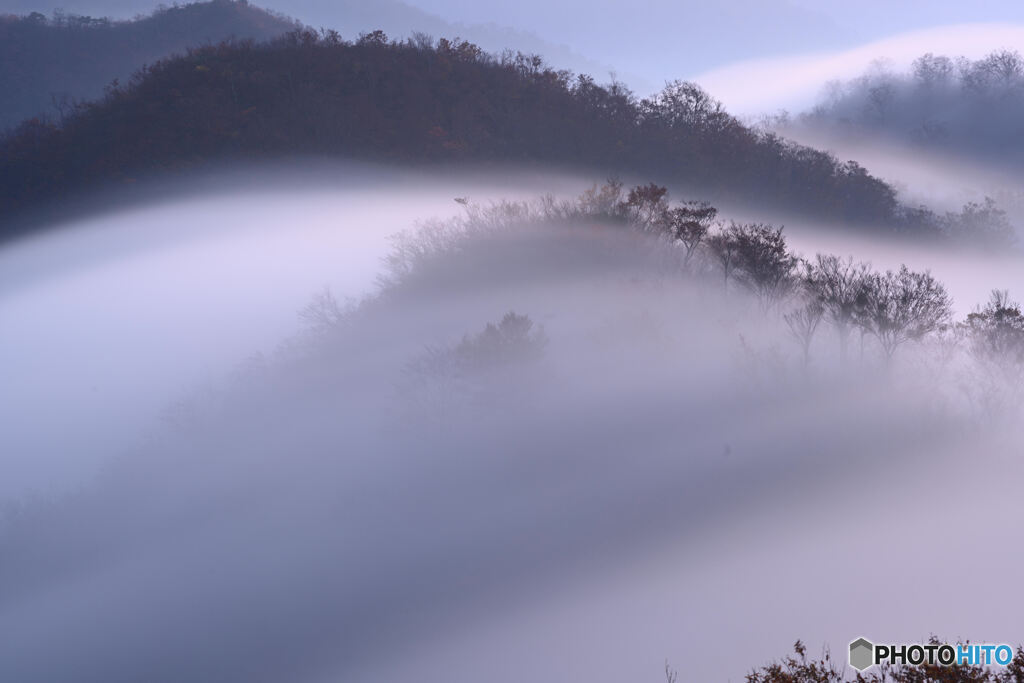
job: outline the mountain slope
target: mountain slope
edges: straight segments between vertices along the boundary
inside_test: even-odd
[[[93,99],[102,95],[105,87],[115,79],[125,80],[145,64],[195,46],[220,42],[229,38],[264,40],[278,36],[297,27],[292,21],[249,5],[243,0],[213,0],[159,9],[151,15],[131,21],[115,21],[82,16],[55,14],[51,20],[36,12],[22,17],[0,15],[0,91],[6,94],[0,101],[0,131],[33,116],[60,117],[68,112],[74,100]]]
[[[100,181],[123,181],[146,175],[227,162],[328,155],[398,161],[544,163],[580,167],[602,174],[643,173],[666,182],[682,182],[713,199],[796,209],[833,220],[905,229],[930,228],[920,212],[906,212],[897,202],[894,190],[853,163],[841,163],[829,155],[744,126],[695,85],[676,82],[655,97],[638,101],[620,85],[599,86],[590,78],[552,70],[536,57],[491,57],[472,44],[446,41],[389,43],[380,32],[349,45],[334,34],[305,31],[266,44],[230,43],[193,50],[184,57],[160,61],[96,103],[81,106],[60,126],[28,121],[3,143],[0,152],[0,199],[8,211]]]

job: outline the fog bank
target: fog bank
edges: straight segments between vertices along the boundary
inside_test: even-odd
[[[109,442],[68,429],[81,444],[117,456],[78,493],[19,506],[0,532],[0,679],[22,681],[164,681],[497,680],[660,680],[665,658],[697,680],[736,680],[798,639],[842,649],[855,636],[917,640],[931,633],[1003,642],[1017,637],[1017,613],[1002,592],[1016,577],[1020,550],[1001,540],[1021,532],[1019,430],[1012,414],[979,414],[962,387],[975,380],[965,357],[944,355],[942,340],[907,345],[888,363],[869,339],[860,357],[840,363],[834,331],[823,326],[806,364],[781,318],[783,302],[767,305],[699,260],[682,268],[681,253],[659,237],[600,213],[574,214],[558,203],[486,205],[484,198],[525,194],[539,182],[582,191],[578,180],[506,176],[410,181],[352,193],[315,187],[302,196],[260,192],[208,197],[116,216],[40,238],[71,246],[80,234],[159,229],[173,215],[196,232],[147,248],[145,238],[116,259],[25,268],[1,301],[11,320],[33,322],[34,343],[6,347],[2,357],[33,361],[20,386],[38,382],[50,397],[67,390],[63,413],[78,416],[89,407],[83,388],[97,374],[123,391],[92,419],[111,431]],[[121,427],[179,386],[204,365],[216,375],[208,389],[187,395],[143,441]],[[382,236],[412,216],[440,217],[388,246]],[[41,398],[18,417],[40,434],[50,413]],[[52,444],[51,472],[82,450],[70,441]],[[974,586],[971,601],[936,600],[950,586]],[[333,289],[305,308],[301,328],[293,318],[324,283]],[[8,248],[26,264],[35,247],[29,242]],[[228,373],[255,345],[264,355]],[[343,296],[372,293],[346,306]],[[815,242],[811,226],[798,239]]]

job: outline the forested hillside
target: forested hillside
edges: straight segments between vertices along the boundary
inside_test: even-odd
[[[832,84],[827,98],[810,112],[793,121],[777,121],[783,131],[803,127],[845,136],[879,136],[895,142],[1019,168],[1024,166],[1024,58],[1014,50],[998,50],[981,59],[955,58],[928,53],[915,60],[910,71],[903,73],[877,68],[849,82]]]
[[[91,183],[129,181],[153,173],[195,168],[221,162],[326,155],[401,161],[542,162],[569,165],[602,174],[641,172],[666,182],[684,182],[714,200],[776,205],[829,219],[898,230],[937,232],[936,216],[900,206],[894,189],[855,164],[743,125],[696,85],[675,81],[654,97],[640,100],[621,84],[598,85],[592,77],[551,69],[540,58],[509,53],[493,57],[468,42],[420,39],[392,43],[379,31],[347,43],[336,32],[297,31],[270,42],[234,41],[190,50],[186,56],[158,61],[93,103],[77,106],[61,123],[30,120],[7,137],[0,151],[0,198],[7,212]]]
[[[75,100],[99,98],[114,79],[126,80],[143,65],[196,46],[220,42],[230,38],[263,40],[277,37],[297,27],[291,20],[249,5],[245,0],[214,0],[163,8],[130,22],[58,13],[49,18],[37,12],[22,16],[0,16],[0,129],[13,126],[28,118],[39,116],[57,120],[72,111]]]

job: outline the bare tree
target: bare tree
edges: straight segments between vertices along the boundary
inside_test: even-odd
[[[609,178],[605,184],[599,187],[595,184],[578,198],[577,203],[580,210],[586,215],[613,216],[620,215],[626,203],[622,201],[623,186],[622,182],[615,178]]]
[[[627,198],[623,204],[626,214],[635,225],[646,231],[656,229],[664,225],[665,215],[668,209],[667,196],[667,188],[659,186],[653,183],[635,187],[629,191]]]
[[[943,56],[937,56],[929,52],[913,61],[913,77],[918,86],[927,89],[931,89],[948,85],[954,73],[954,64],[950,58]]]
[[[989,359],[997,359],[1018,364],[1024,363],[1024,316],[1018,303],[1011,301],[1007,291],[993,290],[986,306],[968,315],[962,327],[969,337],[971,354],[977,357]]]
[[[828,320],[835,329],[839,340],[841,361],[845,363],[847,359],[850,333],[856,322],[856,313],[864,293],[864,288],[869,276],[869,266],[864,263],[854,264],[852,258],[843,260],[834,255],[825,255],[818,253],[805,278],[808,286],[821,303]]]
[[[804,366],[808,366],[810,362],[810,347],[824,314],[825,308],[818,299],[810,299],[801,306],[784,315],[783,318],[792,335],[796,338],[801,347]]]
[[[759,223],[743,224],[734,221],[707,239],[708,248],[722,269],[726,287],[731,278],[758,297],[763,309],[767,310],[790,295],[798,284],[797,269],[800,259],[789,252],[781,228]]]
[[[747,224],[732,223],[729,229],[730,237],[736,242],[738,254],[736,280],[758,297],[765,311],[788,297],[798,285],[797,270],[800,259],[788,250],[782,227],[759,223]]]
[[[671,129],[680,128],[691,130],[708,130],[721,131],[736,123],[735,119],[727,113],[722,103],[714,99],[696,83],[677,80],[667,84],[662,91],[641,103],[643,120],[649,122],[657,122]]]
[[[984,308],[978,308],[961,323],[958,330],[965,339],[967,350],[974,362],[974,369],[978,372],[973,383],[978,403],[987,413],[996,414],[1009,407],[1019,406],[1024,398],[1024,319],[1019,304],[1010,300],[1008,292],[996,290],[992,292],[989,300]]]
[[[904,264],[898,272],[888,271],[884,274],[873,273],[865,280],[857,312],[857,323],[880,342],[888,363],[898,347],[909,341],[916,341],[944,326],[949,320],[951,313],[951,300],[945,289],[929,272],[919,273],[910,271]]]
[[[735,271],[739,257],[739,245],[732,229],[735,223],[728,228],[721,230],[707,238],[707,246],[712,256],[721,269],[724,281],[724,287],[728,289],[730,279]]]
[[[977,68],[983,72],[989,82],[997,84],[1001,89],[1006,90],[1018,84],[1024,76],[1024,61],[1019,52],[1004,49],[995,51],[976,64]]]
[[[689,264],[694,254],[706,238],[718,211],[706,201],[687,201],[676,207],[669,209],[666,215],[667,226],[673,239],[682,243],[685,249],[684,266]]]
[[[323,335],[343,324],[354,308],[352,304],[341,306],[331,291],[326,285],[322,290],[315,295],[307,306],[299,312],[299,318],[304,324],[308,332],[314,335]]]

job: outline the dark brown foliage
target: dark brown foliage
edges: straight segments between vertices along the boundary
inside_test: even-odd
[[[37,120],[26,121],[0,145],[0,213],[78,188],[229,161],[330,155],[387,160],[541,162],[582,166],[606,172],[647,172],[669,180],[687,182],[710,197],[795,207],[828,218],[898,229],[903,219],[892,188],[851,162],[841,163],[829,155],[744,126],[693,84],[675,83],[653,99],[639,101],[619,83],[600,87],[590,77],[547,68],[539,58],[509,53],[497,58],[462,40],[392,42],[376,31],[347,44],[336,32],[297,31],[270,43],[232,42],[195,49],[182,57],[159,61],[136,74],[129,83],[111,88],[101,101],[75,106],[60,125]]]

